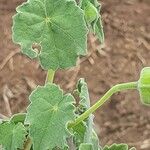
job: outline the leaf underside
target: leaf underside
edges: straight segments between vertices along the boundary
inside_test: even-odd
[[[79,146],[79,150],[89,149],[90,150],[100,150],[101,148],[99,144],[99,140],[98,137],[95,132],[94,129],[93,115],[91,115],[83,122],[82,122],[73,128],[75,136],[75,143],[78,148]],[[79,81],[77,86],[80,99],[79,106],[79,111],[83,113],[90,107],[90,100],[89,95],[88,88],[87,84],[84,79],[81,78]]]
[[[22,52],[31,58],[38,58],[42,67],[45,69],[51,69],[55,70],[59,68],[67,68],[76,65],[77,56],[86,54],[87,42],[87,29],[86,24],[84,18],[83,11],[76,5],[75,1],[61,0],[28,0],[27,2],[22,4],[21,6],[16,9],[17,13],[13,18],[13,38],[14,42],[21,45]],[[39,48],[33,48],[33,44],[37,44]]]
[[[66,140],[70,135],[70,134],[67,128],[67,125],[69,121],[73,121],[75,118],[74,109],[75,109],[73,105],[74,101],[74,99],[70,94],[64,95],[63,96],[63,91],[57,86],[54,84],[48,84],[43,87],[39,87],[31,94],[30,99],[31,103],[27,110],[27,117],[25,121],[28,124],[30,124],[30,135],[33,142],[33,146],[34,150],[47,150],[47,149],[51,150],[56,147],[58,147],[62,149],[64,148],[66,144]]]
[[[25,142],[26,137],[25,137],[27,133],[26,132],[25,128],[22,123],[14,124],[16,123],[10,122],[6,122],[1,124],[0,125],[0,145],[2,145],[2,147],[6,150],[18,150],[18,148],[21,149],[23,148],[24,140]]]

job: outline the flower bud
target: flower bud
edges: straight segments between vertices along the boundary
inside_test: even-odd
[[[140,78],[138,82],[138,89],[140,93],[141,101],[143,104],[150,105],[150,67],[145,67],[141,72]]]

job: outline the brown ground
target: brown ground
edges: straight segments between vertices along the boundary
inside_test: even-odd
[[[87,58],[82,58],[79,66],[73,69],[65,71],[58,71],[56,75],[55,82],[59,84],[66,91],[71,91],[78,78],[85,77],[88,84],[91,97],[93,103],[100,97],[113,85],[120,82],[133,81],[138,79],[140,70],[145,66],[150,66],[150,0],[102,0],[102,13],[106,38],[105,45],[99,45],[95,38],[90,37],[89,44],[89,54]],[[32,61],[18,53],[19,47],[13,44],[11,38],[11,34],[12,16],[15,12],[15,7],[24,0],[0,0],[0,113],[7,115],[21,111],[25,111],[28,101],[28,96],[37,84],[44,85],[45,72],[41,69],[37,63]],[[139,100],[138,92],[134,91],[129,91],[116,94],[109,103],[105,104],[101,109],[97,110],[95,120],[102,144],[110,144],[114,142],[118,143],[123,142],[127,143],[131,146],[137,147],[137,150],[150,150],[150,108],[142,105]],[[8,107],[8,103],[10,103],[10,108]]]

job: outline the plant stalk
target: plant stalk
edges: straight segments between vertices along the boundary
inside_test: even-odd
[[[137,82],[130,82],[128,83],[124,83],[113,86],[110,90],[106,92],[104,96],[100,99],[91,107],[76,119],[74,122],[70,123],[68,127],[71,128],[75,126],[81,122],[82,121],[86,119],[87,117],[88,119],[88,116],[94,112],[106,102],[114,93],[125,90],[133,89],[137,89]]]
[[[54,72],[51,68],[50,70],[48,70],[46,79],[45,83],[53,83],[54,78],[55,74],[55,70]]]

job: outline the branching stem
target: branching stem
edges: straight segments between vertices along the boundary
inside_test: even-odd
[[[114,93],[125,90],[132,89],[137,89],[137,82],[130,82],[128,83],[124,83],[113,86],[110,90],[106,92],[104,96],[99,100],[91,107],[81,115],[72,123],[69,124],[69,128],[71,128],[75,126],[81,122],[82,121],[86,119],[87,117],[88,119],[88,116],[94,112],[106,102]]]

